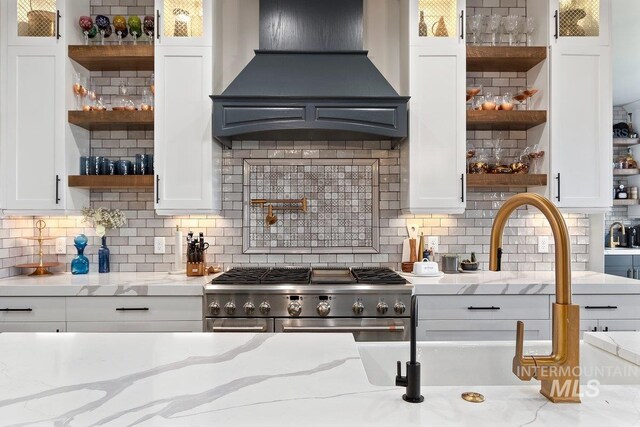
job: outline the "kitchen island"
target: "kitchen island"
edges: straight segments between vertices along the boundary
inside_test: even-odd
[[[516,426],[520,425],[625,426],[637,425],[640,415],[640,385],[601,386],[597,396],[585,396],[579,405],[553,405],[541,396],[535,384],[517,386],[423,387],[424,404],[409,404],[400,399],[404,389],[370,385],[356,344],[350,334],[293,335],[282,334],[0,334],[0,418],[2,425],[62,425],[235,426],[264,425],[319,426],[330,425],[411,426],[434,425]],[[482,404],[465,403],[459,395],[466,391],[482,392],[487,400]]]

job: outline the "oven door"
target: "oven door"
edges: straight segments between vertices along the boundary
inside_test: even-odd
[[[218,333],[223,332],[227,332],[238,333],[242,332],[249,333],[255,333],[274,332],[274,323],[272,318],[207,318],[205,324],[205,332],[214,332]]]
[[[276,332],[292,333],[353,333],[354,337],[356,341],[405,341],[409,340],[410,318],[332,318],[330,319],[275,319],[275,328]]]

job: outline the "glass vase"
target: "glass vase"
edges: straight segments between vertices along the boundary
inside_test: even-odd
[[[88,240],[84,233],[75,237],[74,241],[74,245],[76,248],[78,253],[74,258],[71,263],[71,271],[73,275],[88,274],[89,270],[89,262],[88,258],[84,254],[84,250],[87,245]]]
[[[106,236],[102,236],[102,243],[98,253],[99,257],[99,273],[110,273],[110,252],[107,246]]]

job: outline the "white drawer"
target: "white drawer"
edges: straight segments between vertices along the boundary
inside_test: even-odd
[[[21,333],[30,332],[46,333],[65,332],[66,330],[66,324],[63,320],[58,322],[0,322],[0,332],[4,333],[9,332]]]
[[[146,332],[203,332],[203,326],[202,319],[198,321],[164,321],[142,322],[125,322],[121,321],[115,322],[67,322],[67,332],[129,332],[133,333]]]
[[[202,323],[202,297],[150,297],[136,296],[134,297],[69,297],[67,301],[67,321],[87,321],[91,322],[104,321],[110,322],[131,321],[153,321],[198,320]]]
[[[624,295],[573,295],[573,303],[580,305],[581,319],[640,319],[640,295]]]
[[[516,337],[516,329],[517,321],[512,320],[419,320],[417,340],[424,341],[515,341]],[[547,340],[551,338],[551,322],[548,320],[530,320],[525,322],[525,340]]]
[[[4,297],[0,299],[0,322],[24,322],[65,321],[65,297]]]
[[[510,319],[520,320],[533,319],[550,319],[549,297],[544,295],[516,295],[512,296],[500,295],[456,295],[454,296],[427,296],[419,297],[418,310],[420,319],[438,319],[481,320]]]

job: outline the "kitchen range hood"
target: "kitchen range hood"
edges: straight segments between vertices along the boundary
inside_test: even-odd
[[[214,136],[227,147],[231,147],[231,140],[324,140],[388,140],[399,141],[407,137],[407,104],[409,97],[400,96],[372,63],[363,49],[363,0],[260,0],[260,49],[255,51],[256,56],[221,95],[211,96],[213,103]]]

